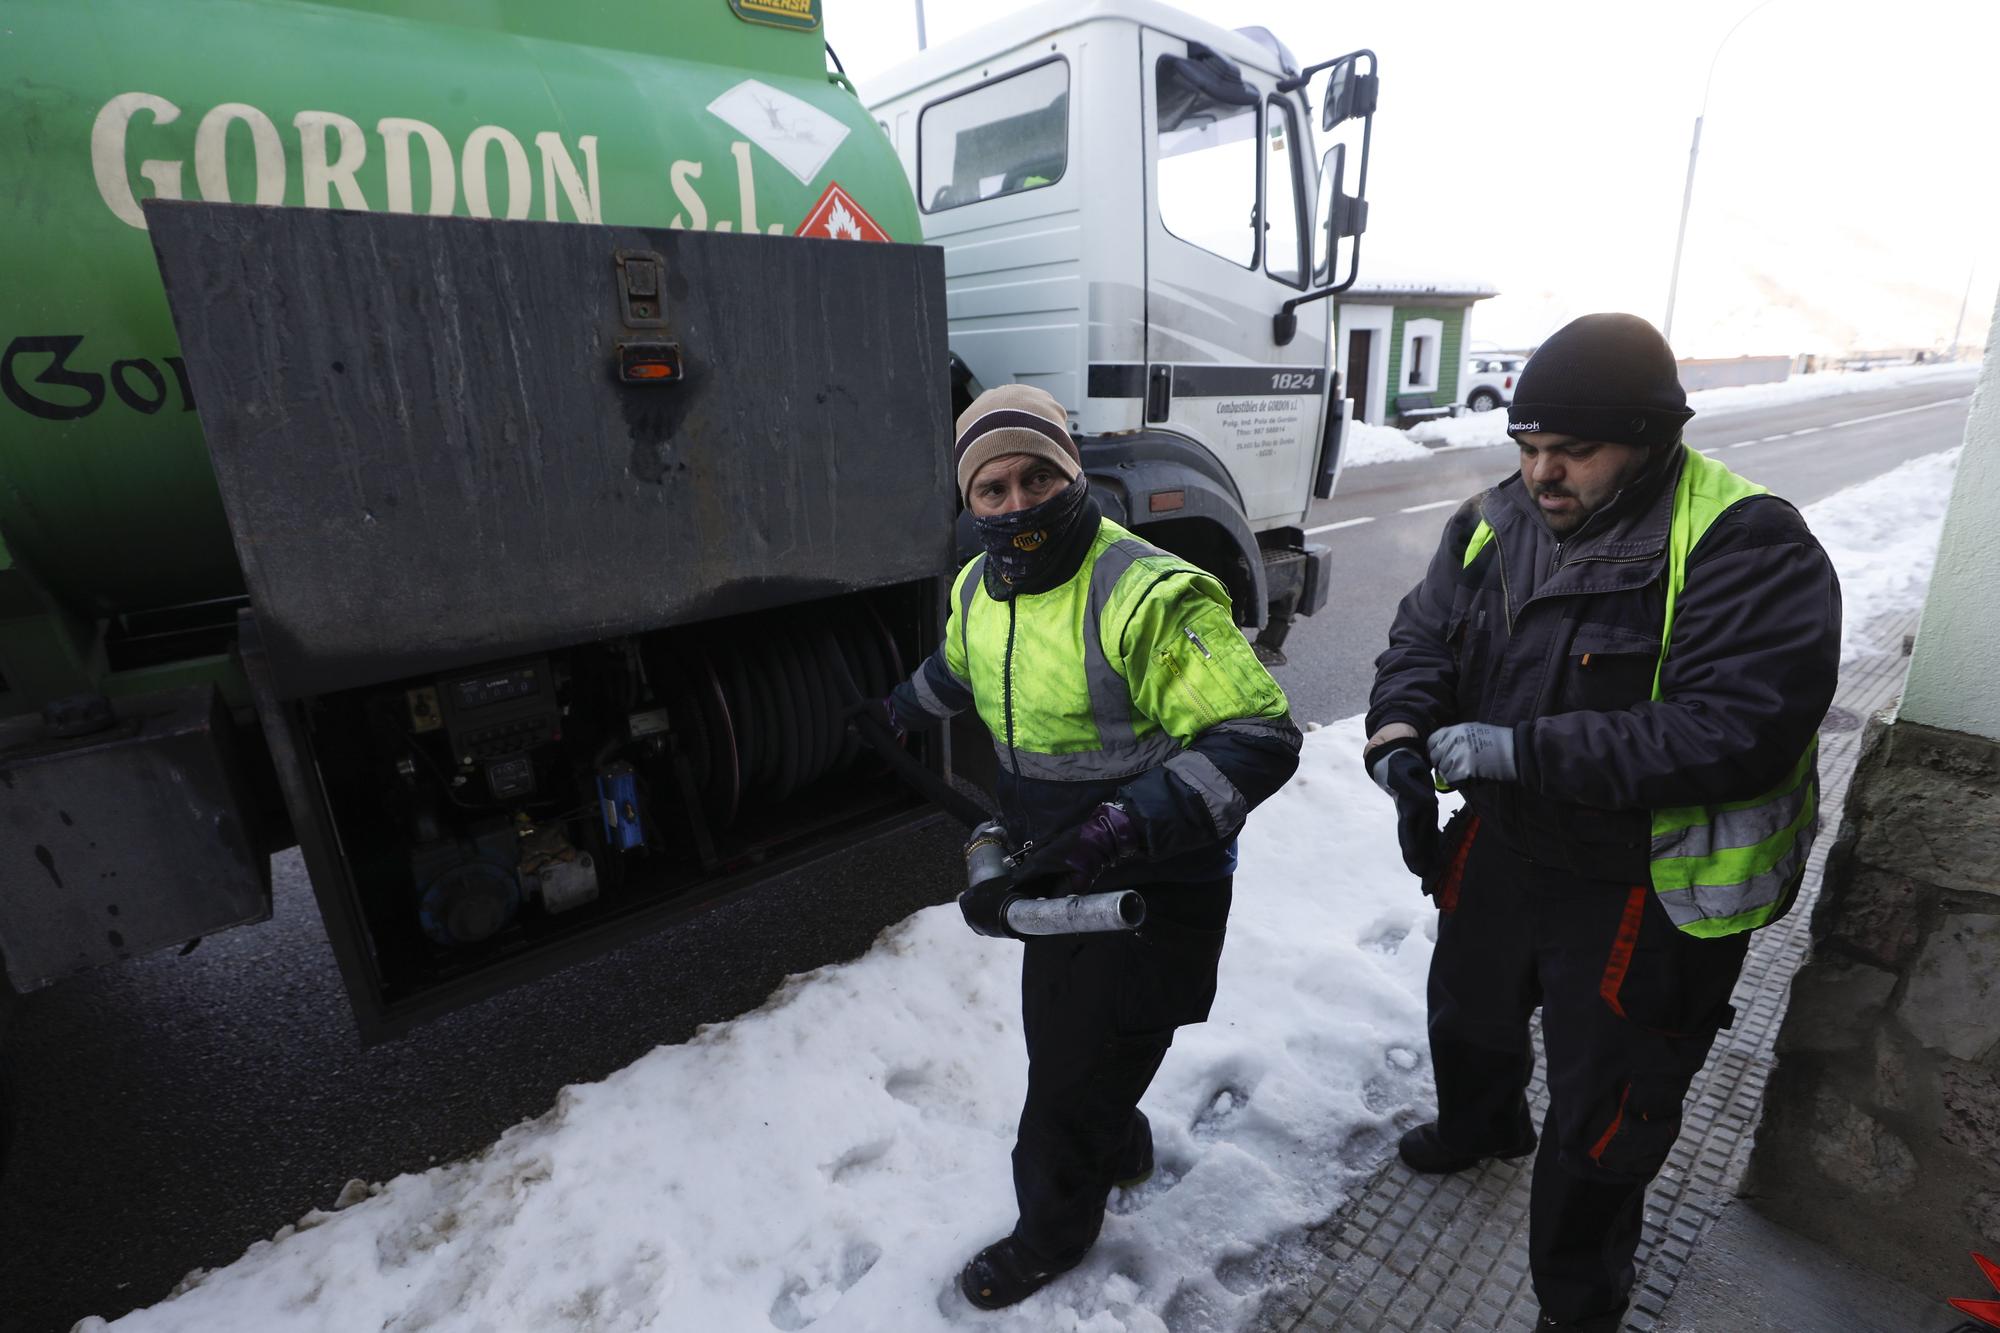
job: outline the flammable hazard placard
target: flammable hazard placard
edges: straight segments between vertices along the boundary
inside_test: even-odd
[[[837,182],[831,182],[796,230],[795,235],[827,238],[887,242],[892,240]]]

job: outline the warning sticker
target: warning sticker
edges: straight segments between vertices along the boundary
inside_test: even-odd
[[[755,79],[745,79],[711,102],[706,109],[769,153],[801,182],[808,186],[849,133],[848,126],[808,102]]]
[[[829,184],[797,229],[795,235],[825,238],[888,242],[892,239],[836,181]]]

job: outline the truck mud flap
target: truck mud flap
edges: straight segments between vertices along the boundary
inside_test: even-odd
[[[146,214],[277,697],[291,699],[938,575],[951,565],[954,497],[942,253],[927,246],[148,200]]]
[[[19,890],[0,894],[0,952],[15,988],[27,992],[84,969],[138,956],[270,915],[269,862],[252,826],[256,806],[246,799],[229,715],[214,687],[199,685],[119,701],[99,729],[82,736],[56,737],[33,715],[0,721],[0,792],[6,796],[5,834],[0,837],[0,883]]]

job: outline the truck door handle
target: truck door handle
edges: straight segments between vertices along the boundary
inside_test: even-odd
[[[1170,365],[1153,365],[1150,372],[1146,399],[1145,416],[1146,422],[1163,422],[1168,419],[1170,412],[1172,369]]]

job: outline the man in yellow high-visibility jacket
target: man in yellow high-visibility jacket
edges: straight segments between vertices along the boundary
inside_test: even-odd
[[[1629,1293],[1646,1189],[1674,1146],[1686,1091],[1732,1012],[1728,1002],[1753,930],[1784,913],[1797,891],[1817,824],[1816,729],[1832,698],[1840,656],[1840,595],[1834,571],[1796,509],[1681,443],[1688,407],[1671,350],[1651,325],[1626,314],[1577,319],[1542,344],[1521,374],[1508,416],[1521,470],[1456,513],[1424,579],[1402,602],[1377,669],[1363,763],[1397,803],[1404,858],[1441,910],[1429,986],[1429,1025],[1439,1117],[1404,1134],[1398,1153],[1415,1171],[1446,1172],[1537,1150],[1525,1094],[1533,1067],[1528,1018],[1541,1005],[1550,1101],[1534,1169],[1530,1261],[1545,1329],[1616,1330]],[[1466,807],[1439,839],[1433,772],[1465,793]]]
[[[1205,1020],[1214,995],[1235,864],[1234,841],[1248,813],[1296,770],[1301,741],[1284,697],[1236,626],[1223,585],[1191,563],[1147,544],[1099,513],[1060,405],[1043,390],[1013,384],[984,392],[959,419],[956,452],[960,488],[985,549],[956,579],[944,644],[881,707],[899,728],[932,725],[974,707],[998,748],[997,796],[1011,840],[1034,848],[1012,874],[960,898],[967,923],[980,934],[1015,938],[1002,917],[1004,901],[1133,886],[1143,891],[1149,914],[1138,933],[1027,939],[1021,984],[1030,1078],[1013,1157],[1019,1219],[1012,1233],[977,1253],[959,1277],[967,1299],[989,1310],[1017,1302],[1078,1263],[1095,1241],[1111,1187],[1152,1171],[1151,1129],[1137,1105],[1181,1025]]]

